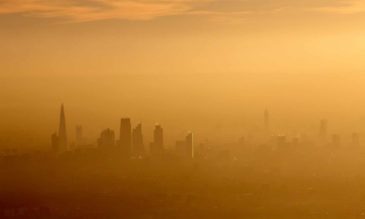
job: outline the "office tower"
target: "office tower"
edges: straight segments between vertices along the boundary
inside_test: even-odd
[[[66,122],[64,108],[63,103],[61,106],[60,117],[58,133],[59,134],[55,133],[51,136],[52,145],[52,149],[56,152],[63,152],[68,150],[67,138],[66,127]]]
[[[83,131],[82,126],[78,125],[80,126],[76,126],[76,145],[82,145],[83,137]]]
[[[142,157],[145,155],[145,151],[144,147],[142,131],[142,126],[143,125],[139,124],[133,129],[132,134],[132,142],[133,148],[132,146],[133,151],[133,155],[137,157]]]
[[[194,148],[193,133],[190,132],[186,137],[185,140],[186,144],[187,156],[190,158],[194,158]]]
[[[358,133],[353,133],[352,136],[352,144],[355,145],[359,145],[360,141],[360,138]]]
[[[58,135],[58,147],[61,152],[69,150],[68,149],[67,137],[66,126],[66,122],[64,109],[64,105],[62,104],[61,106],[60,119]]]
[[[327,136],[327,129],[328,124],[327,120],[323,119],[320,121],[320,125],[319,136],[321,140],[325,140],[325,139]]]
[[[155,155],[157,155],[163,153],[164,148],[163,135],[163,129],[159,124],[155,125],[154,134],[154,139],[152,143],[151,144],[151,153]]]
[[[121,151],[125,157],[130,157],[132,148],[130,147],[132,146],[131,143],[131,120],[128,118],[123,118],[121,119],[120,128],[120,137],[119,144]]]
[[[264,115],[264,127],[266,132],[270,131],[269,130],[269,124],[270,126],[269,122],[270,124],[269,111],[266,109],[265,108]]]
[[[113,130],[109,129],[106,129],[102,131],[98,140],[98,146],[105,149],[109,149],[113,147],[114,147],[115,143],[115,134]]]
[[[181,141],[177,141],[176,144],[176,150],[179,156],[186,158],[194,158],[195,154],[194,141],[193,137],[193,133],[190,132],[185,138],[185,139]]]

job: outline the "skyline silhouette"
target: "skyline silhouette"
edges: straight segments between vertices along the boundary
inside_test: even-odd
[[[232,142],[196,141],[194,132],[188,131],[173,144],[163,141],[170,131],[157,122],[151,129],[143,129],[143,122],[132,122],[132,118],[123,117],[118,121],[120,130],[115,131],[110,128],[103,129],[95,140],[91,144],[84,141],[83,126],[79,125],[75,126],[75,142],[69,141],[67,130],[72,130],[67,125],[69,121],[65,107],[62,103],[59,114],[58,132],[52,135],[50,149],[30,151],[7,150],[0,152],[0,165],[2,173],[8,177],[1,178],[0,197],[0,218],[8,219],[13,218],[98,218],[107,216],[113,218],[125,217],[132,218],[202,218],[240,218],[249,216],[253,218],[290,218],[301,216],[308,218],[334,218],[338,217],[355,218],[361,216],[363,207],[362,202],[364,173],[361,167],[365,165],[365,148],[361,140],[361,134],[354,132],[347,136],[332,132],[328,120],[324,119],[319,120],[319,126],[314,126],[313,135],[276,133],[275,126],[268,108],[264,109],[260,122],[262,128],[253,135],[244,135]],[[151,133],[151,139],[145,138],[147,132]],[[341,199],[333,201],[333,196]],[[314,213],[310,209],[317,209]]]
[[[100,135],[95,142],[87,145],[80,144],[82,137],[82,126],[76,126],[76,139],[72,146],[67,143],[66,118],[63,103],[60,111],[59,132],[51,135],[51,146],[52,150],[58,153],[63,153],[72,150],[76,150],[85,146],[90,149],[98,147],[110,152],[117,153],[122,157],[127,158],[144,158],[150,156],[162,157],[168,151],[172,149],[181,157],[188,158],[194,158],[196,151],[193,132],[188,131],[183,140],[175,140],[176,144],[170,144],[166,146],[164,142],[164,130],[161,125],[157,123],[152,131],[152,139],[146,148],[145,139],[142,127],[142,123],[138,123],[133,127],[131,119],[125,117],[120,119],[119,139],[115,134],[114,130],[108,128],[101,131]],[[265,108],[263,114],[262,130],[256,135],[254,140],[250,135],[248,140],[248,138],[237,136],[237,140],[235,144],[246,144],[248,141],[251,144],[265,144],[274,145],[276,149],[285,148],[288,144],[297,147],[302,143],[313,145],[331,145],[335,148],[341,146],[342,136],[338,133],[331,134],[328,138],[328,120],[321,118],[317,136],[309,136],[304,133],[294,135],[282,133],[278,133],[270,128],[270,117],[269,110]],[[360,134],[357,132],[352,132],[348,139],[347,143],[356,146],[360,146]],[[202,146],[204,142],[200,142],[196,145]],[[231,141],[222,144],[232,143]]]
[[[0,219],[297,219],[365,219],[365,103],[364,99],[365,65],[363,61],[365,53],[365,0],[92,0],[0,0]]]

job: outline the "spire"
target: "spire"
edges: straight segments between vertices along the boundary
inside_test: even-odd
[[[67,139],[66,126],[66,122],[64,109],[64,105],[63,104],[61,105],[60,120],[58,133],[59,137],[59,142],[60,150],[67,150]]]

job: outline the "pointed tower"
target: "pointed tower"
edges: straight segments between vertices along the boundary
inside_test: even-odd
[[[66,124],[65,114],[64,110],[64,106],[63,104],[61,105],[60,120],[58,133],[59,143],[59,150],[62,151],[67,151],[68,149],[67,141]]]

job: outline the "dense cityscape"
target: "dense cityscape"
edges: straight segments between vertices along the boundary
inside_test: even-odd
[[[365,219],[365,61],[365,0],[0,0],[0,219],[305,219]]]
[[[67,136],[66,119],[64,106],[62,105],[60,110],[59,125],[58,131],[51,135],[52,152],[56,154],[61,154],[72,151],[97,149],[110,154],[119,155],[121,159],[142,159],[148,157],[163,157],[171,153],[182,158],[190,159],[203,157],[209,153],[205,145],[194,142],[193,132],[188,132],[184,140],[178,140],[174,146],[167,147],[164,143],[164,132],[163,128],[160,124],[156,124],[153,131],[153,139],[150,144],[146,143],[143,134],[142,123],[138,123],[133,128],[130,118],[121,118],[120,125],[119,140],[113,129],[108,128],[101,131],[100,135],[95,144],[91,144],[85,143],[83,132],[83,127],[79,125],[75,129],[75,142],[70,143]],[[286,148],[297,148],[304,144],[308,147],[310,146],[340,148],[342,142],[340,134],[328,134],[328,122],[325,118],[319,121],[318,134],[314,139],[305,134],[300,134],[293,136],[282,134],[276,134],[270,128],[270,112],[266,109],[263,113],[262,132],[257,134],[256,139],[244,137],[237,137],[238,141],[236,146],[240,145],[242,151],[245,148],[256,148],[266,145],[268,150],[278,150]],[[353,132],[349,137],[344,139],[344,145],[350,145],[354,148],[360,146],[360,137],[358,132]],[[232,147],[226,150],[233,155],[238,153],[237,148]]]
[[[229,143],[222,145],[215,144],[207,145],[195,142],[193,132],[187,132],[185,138],[176,141],[175,145],[165,145],[164,140],[164,130],[161,124],[155,124],[151,143],[145,140],[143,132],[143,124],[139,123],[133,126],[131,122],[131,118],[124,118],[120,119],[120,129],[117,136],[115,131],[109,128],[102,130],[98,138],[92,143],[86,141],[83,132],[83,127],[79,125],[75,127],[75,141],[69,141],[66,123],[66,117],[64,105],[61,105],[59,117],[59,126],[57,131],[51,135],[51,144],[50,149],[43,152],[44,153],[60,156],[72,153],[85,153],[98,151],[105,155],[114,156],[124,159],[144,159],[152,157],[161,158],[168,156],[174,156],[186,159],[205,159],[209,157],[214,150],[216,157],[225,154],[232,159],[238,159],[242,152],[251,152],[264,149],[268,152],[272,152],[284,150],[303,150],[308,149],[312,150],[339,149],[343,146],[352,146],[346,148],[361,149],[359,132],[354,132],[348,137],[337,134],[330,134],[328,130],[328,122],[325,118],[319,121],[317,135],[315,136],[304,133],[294,135],[278,134],[270,127],[270,113],[266,108],[263,113],[262,127],[261,132],[254,135],[242,135],[243,137],[237,136],[237,143]],[[0,155],[2,159],[27,155],[34,153],[42,153],[42,150],[23,152],[18,152],[16,148],[5,148]],[[301,148],[304,144],[306,148]]]
[[[300,211],[304,218],[334,218],[339,215],[354,218],[363,215],[363,207],[360,203],[365,192],[363,182],[365,176],[360,167],[365,165],[365,149],[361,146],[359,134],[354,133],[346,139],[337,134],[329,134],[328,121],[324,119],[319,121],[317,134],[314,138],[303,134],[297,136],[275,135],[271,127],[269,110],[264,110],[262,120],[262,132],[256,133],[255,138],[245,137],[238,138],[237,143],[221,145],[212,143],[208,145],[194,142],[194,136],[192,132],[187,133],[185,139],[177,140],[175,145],[167,147],[164,141],[164,128],[159,124],[154,125],[153,138],[149,145],[144,137],[143,124],[132,125],[130,118],[121,118],[119,135],[109,128],[101,131],[100,135],[95,144],[85,143],[82,125],[75,128],[75,143],[68,140],[67,118],[63,104],[60,109],[58,130],[51,137],[49,150],[40,150],[32,152],[7,151],[0,156],[0,171],[3,178],[0,182],[0,218],[8,219],[13,218],[39,219],[58,218],[120,218],[125,216],[129,218],[199,218],[203,217],[220,218],[225,217],[238,218],[249,216],[253,218],[263,218],[269,215],[273,218],[294,218]],[[350,196],[336,202],[330,202],[332,195],[341,196],[350,193],[357,193],[356,197]]]
[[[136,158],[140,159],[146,157],[147,153],[145,148],[142,130],[142,124],[137,124],[132,130],[131,119],[129,118],[122,118],[120,124],[120,137],[118,141],[116,141],[115,132],[110,129],[106,129],[101,132],[100,136],[97,140],[97,146],[100,150],[114,154],[119,154],[121,158]],[[62,153],[70,151],[70,145],[68,144],[66,128],[66,118],[63,104],[61,107],[59,129],[57,134],[57,132],[52,135],[52,150],[56,153]],[[163,128],[157,123],[153,132],[153,141],[149,146],[149,151],[152,156],[163,156],[165,151],[164,144],[164,137]],[[193,133],[188,133],[185,139],[176,142],[176,151],[183,157],[190,158],[194,158],[194,150]],[[80,147],[83,148],[83,135],[82,126],[76,126],[76,144],[72,147],[76,149]]]

